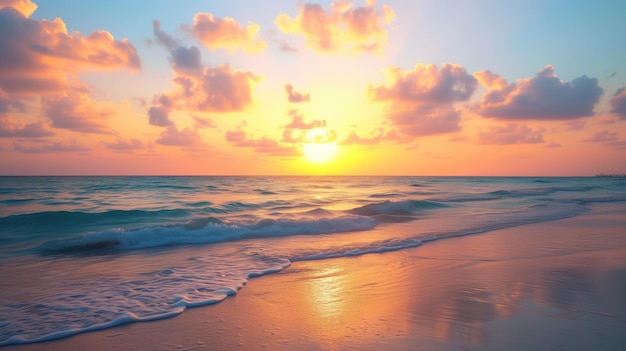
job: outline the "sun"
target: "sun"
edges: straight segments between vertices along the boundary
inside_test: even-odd
[[[328,143],[307,143],[302,146],[302,150],[305,156],[311,161],[318,163],[322,163],[328,161],[335,156],[337,147],[335,142]]]

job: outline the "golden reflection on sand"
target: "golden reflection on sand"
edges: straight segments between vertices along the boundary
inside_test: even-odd
[[[343,275],[343,268],[336,264],[325,268],[315,273],[308,284],[310,289],[311,299],[309,299],[311,307],[322,320],[331,320],[335,319],[342,314],[344,307],[345,283],[345,275]]]

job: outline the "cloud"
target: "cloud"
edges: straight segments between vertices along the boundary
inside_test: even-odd
[[[390,6],[384,5],[380,8],[376,8],[376,1],[369,1],[363,6],[353,7],[351,2],[344,0],[337,0],[330,5],[330,9],[326,10],[319,4],[306,3],[298,5],[298,14],[293,19],[289,14],[282,13],[275,19],[275,23],[283,33],[302,35],[306,40],[307,46],[317,51],[329,53],[334,52],[381,52],[387,41],[387,29],[396,16]]]
[[[200,100],[197,105],[198,109],[202,111],[215,111],[219,112],[228,111],[240,111],[252,104],[252,87],[261,80],[251,72],[235,71],[228,65],[223,65],[215,68],[207,68],[200,80]]]
[[[238,22],[231,18],[227,17],[222,19],[216,17],[209,13],[197,13],[194,17],[194,22],[191,31],[193,35],[201,41],[201,43],[211,50],[216,50],[222,48],[227,49],[230,53],[237,49],[241,49],[248,53],[256,53],[264,50],[267,44],[259,39],[257,36],[260,26],[251,22],[245,27],[241,26]]]
[[[613,97],[609,101],[611,108],[611,113],[615,114],[620,120],[626,120],[626,88],[624,87],[617,90]]]
[[[617,136],[618,132],[611,132],[607,130],[606,130],[599,132],[596,133],[591,137],[582,141],[586,142],[613,142],[618,140]]]
[[[138,139],[131,139],[129,140],[118,138],[115,143],[110,143],[104,142],[104,145],[108,148],[117,152],[127,153],[131,153],[136,150],[140,150],[144,149],[144,143]]]
[[[301,130],[299,131],[294,130],[294,129],[287,128],[283,130],[281,142],[290,143],[292,144],[297,143],[303,143],[307,142],[307,137],[306,132]]]
[[[547,144],[544,146],[547,148],[560,148],[561,146],[561,144],[555,142],[551,142]]]
[[[192,116],[192,117],[194,121],[194,126],[196,129],[211,128],[217,128],[217,126],[212,119],[208,118],[204,118],[197,116]]]
[[[489,90],[482,98],[481,102],[474,106],[476,112],[485,117],[491,117],[506,120],[530,120],[534,119],[555,120],[563,120],[580,118],[594,115],[593,109],[602,94],[603,90],[598,84],[598,80],[584,75],[569,82],[563,82],[554,74],[554,69],[551,65],[547,65],[533,78],[520,79],[517,83],[508,84],[500,77],[488,71],[478,72],[474,75],[483,86]]]
[[[310,129],[326,127],[326,120],[318,120],[314,119],[310,122],[305,122],[303,115],[298,113],[298,110],[292,108],[288,113],[292,118],[290,123],[285,126],[285,128],[294,129],[299,129],[308,130]]]
[[[42,105],[44,113],[51,121],[53,127],[71,130],[84,133],[109,134],[112,132],[105,122],[108,118],[114,114],[114,110],[112,106],[108,104],[90,100],[86,94],[75,93],[71,93],[63,96],[42,99]]]
[[[174,125],[173,121],[169,117],[169,108],[162,106],[152,106],[148,112],[149,120],[149,124],[162,127],[168,127]]]
[[[265,136],[260,139],[254,139],[248,138],[245,132],[241,129],[226,131],[226,140],[237,147],[254,148],[254,152],[266,154],[271,156],[286,157],[293,157],[302,155],[301,151],[296,146],[285,146],[281,145],[276,141]]]
[[[371,98],[376,101],[410,102],[424,104],[442,104],[468,100],[476,89],[477,80],[460,65],[456,64],[442,64],[440,69],[434,64],[416,64],[413,71],[406,72],[399,68],[393,66],[388,69],[388,77],[391,81],[390,87],[384,85],[377,87],[369,86],[368,90]]]
[[[4,113],[12,111],[16,111],[25,112],[27,109],[27,104],[22,100],[26,100],[18,98],[11,98],[5,93],[0,89],[0,113]]]
[[[153,22],[153,32],[157,42],[167,48],[170,53],[170,63],[175,73],[182,75],[190,75],[194,76],[199,74],[203,71],[203,66],[201,62],[201,54],[199,49],[195,46],[189,47],[181,46],[179,42],[165,32],[161,30],[161,26],[159,21],[155,20]]]
[[[583,140],[584,142],[603,143],[607,146],[611,147],[618,150],[626,150],[626,141],[619,140],[617,132],[613,132],[606,130],[595,133],[592,137]]]
[[[337,144],[342,146],[357,145],[374,145],[384,141],[396,141],[401,139],[397,131],[393,130],[389,131],[385,131],[384,128],[378,128],[372,136],[366,137],[360,137],[355,131],[351,131],[348,136]]]
[[[307,122],[302,114],[301,115],[297,109],[288,110],[288,114],[291,118],[291,120],[285,127],[282,134],[282,141],[288,143],[327,143],[336,141],[337,135],[335,131],[331,130],[326,130],[326,120],[321,120],[313,119]]]
[[[460,131],[461,113],[455,109],[450,107],[436,108],[418,106],[412,109],[389,112],[387,116],[391,121],[402,133],[417,137],[444,134]]]
[[[309,102],[310,100],[310,94],[305,94],[295,91],[292,85],[290,84],[285,84],[285,89],[287,93],[289,102],[294,103]]]
[[[417,137],[449,133],[461,130],[461,112],[455,108],[455,103],[468,100],[475,91],[478,81],[459,64],[442,64],[441,68],[431,64],[416,64],[412,71],[405,71],[393,66],[388,69],[388,76],[389,84],[375,87],[371,84],[368,88],[368,94],[372,100],[388,103],[387,118],[397,127],[398,132]]]
[[[25,17],[30,17],[38,7],[35,3],[33,3],[29,0],[0,0],[0,8],[6,8],[11,7],[18,11]]]
[[[157,144],[168,146],[183,146],[187,147],[194,146],[198,146],[203,144],[201,139],[199,135],[193,130],[189,128],[183,128],[182,130],[178,130],[175,126],[169,126],[160,134],[160,138],[156,140]]]
[[[0,137],[9,137],[32,138],[46,137],[54,135],[54,133],[48,129],[47,125],[42,121],[30,123],[25,123],[21,121],[14,121],[10,116],[0,116]]]
[[[180,46],[178,41],[162,31],[158,21],[153,21],[153,31],[158,43],[164,46],[170,52],[170,62],[174,75],[173,82],[177,89],[163,93],[155,98],[152,107],[148,112],[151,124],[163,126],[172,126],[174,122],[169,119],[169,112],[176,110],[188,110],[200,112],[223,112],[242,111],[252,104],[252,88],[263,79],[248,71],[233,70],[230,65],[223,65],[213,68],[203,66],[201,62],[201,54],[198,48]]]
[[[39,20],[29,17],[38,6],[27,0],[0,0],[0,112],[21,111],[30,114],[42,114],[49,119],[50,123],[44,122],[28,123],[18,120],[9,122],[5,119],[2,123],[2,134],[23,137],[40,137],[53,135],[48,126],[86,133],[111,133],[105,122],[115,109],[112,105],[91,100],[88,96],[90,88],[76,76],[81,72],[109,70],[124,68],[135,70],[140,69],[140,60],[135,48],[127,39],[117,40],[107,31],[97,30],[88,35],[76,31],[68,32],[65,23],[59,18],[52,20]],[[74,143],[56,143],[41,147],[30,147],[17,143],[15,149],[22,152],[73,151],[86,151]]]
[[[61,141],[51,142],[41,146],[25,146],[17,142],[14,143],[14,150],[22,153],[33,154],[45,153],[54,152],[77,152],[82,153],[90,151],[90,148],[81,146],[77,144],[75,140],[71,140],[67,142]]]
[[[536,130],[524,125],[519,125],[515,123],[510,123],[505,126],[491,126],[488,131],[480,132],[478,135],[480,143],[485,144],[505,145],[516,144],[529,144],[544,143],[543,134],[543,129]]]
[[[618,150],[626,150],[626,141],[611,141],[613,142],[608,142],[606,145]]]
[[[280,40],[278,43],[279,45],[279,49],[284,52],[289,53],[296,53],[299,51],[292,45],[291,45],[284,40]]]
[[[577,120],[570,120],[572,121],[567,121],[563,123],[567,126],[567,130],[578,131],[576,130],[581,130],[585,127],[586,123],[585,121]]]
[[[28,12],[22,6],[23,13],[12,7],[5,7],[0,10],[0,46],[3,52],[0,56],[0,88],[9,94],[17,94],[24,95],[57,92],[68,87],[68,75],[83,71],[128,68],[135,70],[140,68],[140,60],[135,48],[127,39],[117,40],[107,31],[95,31],[88,35],[77,32],[68,33],[64,22],[58,18],[52,21],[44,20],[39,21],[25,16]],[[28,4],[28,1],[11,1],[10,3]]]

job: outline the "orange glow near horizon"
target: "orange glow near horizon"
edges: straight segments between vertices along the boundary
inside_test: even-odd
[[[291,4],[188,3],[155,9],[160,16],[146,20],[144,26],[121,26],[113,7],[95,3],[79,8],[31,0],[13,0],[0,4],[8,29],[0,34],[12,58],[0,61],[0,165],[0,175],[113,174],[254,175],[326,174],[349,175],[427,175],[586,176],[602,173],[626,174],[626,84],[613,46],[604,47],[604,41],[592,41],[597,48],[583,51],[603,58],[594,66],[590,57],[572,64],[568,51],[577,45],[565,44],[551,56],[534,53],[530,61],[525,41],[515,42],[506,54],[507,65],[493,66],[504,54],[495,46],[512,33],[484,28],[491,15],[500,21],[503,15],[485,7],[470,7],[461,18],[436,2],[427,8],[398,0]],[[596,37],[610,37],[624,21],[597,13],[606,22],[593,27]],[[475,40],[456,26],[437,26],[444,22],[484,31],[484,48],[467,49]],[[535,14],[513,12],[517,29],[536,22]],[[578,23],[586,13],[571,13],[569,23]],[[306,24],[321,18],[320,27]],[[100,21],[87,20],[96,12]],[[441,15],[446,21],[431,21]],[[140,10],[131,14],[142,19]]]

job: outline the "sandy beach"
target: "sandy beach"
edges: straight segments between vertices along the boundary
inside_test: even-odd
[[[625,350],[626,343],[626,217],[622,204],[595,206],[591,212],[574,218],[528,225],[476,235],[436,241],[416,248],[380,254],[294,263],[282,272],[253,279],[234,296],[214,305],[189,309],[177,317],[152,322],[134,323],[49,342],[5,347],[9,350],[285,350]]]

